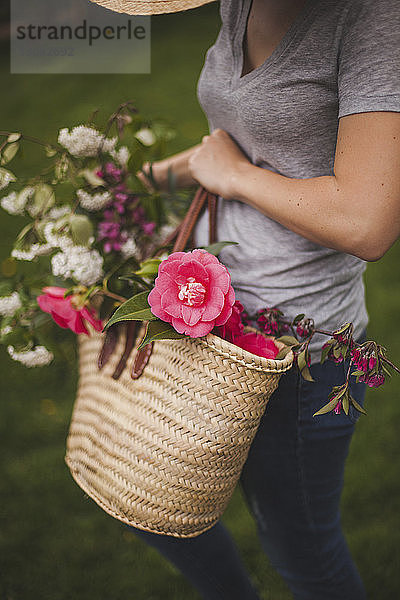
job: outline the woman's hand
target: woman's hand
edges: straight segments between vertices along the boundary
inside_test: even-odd
[[[206,188],[209,191],[222,196],[227,199],[235,198],[236,187],[235,183],[237,173],[244,164],[250,164],[247,158],[225,130],[216,129],[209,135],[204,136],[200,145],[194,150],[189,159],[189,170],[193,178]]]
[[[160,161],[152,163],[151,170],[155,186],[153,184],[150,178],[150,162],[147,162],[142,165],[142,169],[135,174],[149,192],[153,192],[157,189],[165,191],[168,189],[168,170],[163,163],[166,161]]]
[[[169,187],[169,178],[168,174],[169,170],[174,178],[176,187],[188,187],[196,184],[196,180],[191,175],[189,169],[188,162],[192,154],[198,147],[197,145],[163,160],[157,161],[152,163],[152,172],[154,181],[158,190],[168,191]],[[143,163],[142,170],[137,172],[136,175],[149,191],[154,191],[153,185],[147,176],[150,172],[150,163]]]

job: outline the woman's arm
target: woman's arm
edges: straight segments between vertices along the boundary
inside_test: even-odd
[[[198,184],[197,182],[192,176],[189,170],[188,162],[193,152],[197,149],[199,145],[196,145],[186,150],[171,156],[163,160],[152,163],[152,173],[159,189],[164,190],[168,190],[168,170],[170,169],[175,177],[175,182],[177,187],[187,187]],[[140,171],[137,174],[138,178],[148,187],[151,188],[148,178]],[[145,163],[142,168],[145,174],[149,172],[149,163]]]
[[[345,116],[339,120],[339,124],[333,176],[324,176],[307,179],[292,179],[252,165],[225,131],[217,130],[205,138],[189,158],[189,168],[192,176],[209,190],[224,197],[243,201],[293,231],[318,244],[351,254],[368,261],[378,260],[391,246],[400,234],[400,113],[390,112],[370,112]]]

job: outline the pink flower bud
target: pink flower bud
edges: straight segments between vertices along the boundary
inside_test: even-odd
[[[334,413],[336,414],[340,414],[342,409],[342,402],[340,399],[339,401],[336,405],[334,409]]]
[[[372,388],[376,388],[384,384],[385,380],[385,376],[382,374],[378,374],[376,375],[372,375],[372,376],[368,378],[366,382],[368,386]]]

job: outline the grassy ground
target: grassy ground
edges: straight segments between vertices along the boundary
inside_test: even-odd
[[[137,600],[194,600],[198,597],[175,569],[121,527],[86,498],[71,478],[63,462],[64,446],[76,383],[74,356],[67,364],[30,372],[11,361],[1,352],[2,396],[0,426],[1,453],[0,512],[0,600],[119,600],[130,598]],[[0,99],[1,129],[21,130],[32,135],[50,138],[58,128],[84,121],[94,108],[101,107],[107,115],[122,101],[133,99],[142,112],[170,118],[180,132],[171,146],[171,152],[197,142],[206,130],[206,122],[195,97],[195,84],[207,48],[215,37],[218,25],[217,7],[209,6],[187,14],[153,18],[153,55],[151,75],[87,76],[8,75],[7,47],[3,45],[0,58],[1,90]],[[398,379],[394,379],[381,391],[369,394],[367,402],[369,417],[360,419],[348,462],[343,500],[343,521],[350,545],[372,599],[391,600],[399,595],[399,529],[398,424],[400,412],[397,396]],[[386,344],[394,360],[400,361],[400,345],[397,322],[400,294],[398,271],[400,248],[398,244],[378,263],[370,265],[367,272],[368,305],[372,322],[369,333]],[[224,518],[238,542],[245,562],[266,599],[286,600],[291,597],[280,578],[270,567],[257,542],[254,527],[240,494],[236,492]],[[15,219],[2,213],[0,227],[1,258],[7,256],[17,223]]]

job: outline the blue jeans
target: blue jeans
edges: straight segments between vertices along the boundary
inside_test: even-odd
[[[365,592],[358,572],[353,562],[341,529],[339,505],[343,482],[344,466],[355,424],[360,414],[352,409],[349,415],[331,413],[316,417],[312,415],[327,402],[327,397],[332,386],[344,382],[343,366],[328,361],[323,365],[317,364],[310,367],[315,383],[302,380],[295,369],[283,375],[278,388],[271,398],[252,446],[240,480],[242,490],[257,524],[258,532],[264,550],[274,568],[281,574],[297,600],[366,600]],[[181,539],[144,532],[131,528],[138,536],[154,547],[177,567],[206,600],[259,600],[259,596],[252,586],[241,562],[233,541],[223,524],[219,523],[210,530],[194,538]],[[352,382],[352,395],[363,405],[365,385]]]

